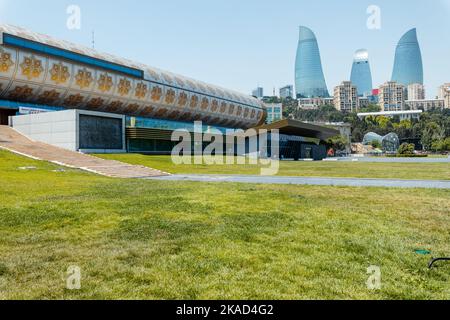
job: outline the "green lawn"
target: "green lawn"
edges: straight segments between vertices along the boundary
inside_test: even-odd
[[[330,161],[308,162],[281,161],[278,175],[283,176],[326,177],[376,178],[393,179],[414,179],[437,180],[450,180],[450,163],[379,163]],[[260,174],[260,167],[253,165],[177,165],[173,164],[170,156],[152,156],[137,154],[110,154],[106,155],[96,155],[106,159],[112,159],[132,164],[142,165],[176,174],[249,174],[251,175]]]
[[[430,249],[434,255],[450,255],[450,190],[413,190],[365,188],[193,183],[110,179],[70,169],[59,171],[57,166],[20,157],[0,150],[0,299],[315,299],[450,299],[450,265],[443,263],[439,268],[429,271],[426,266],[430,257],[416,254],[415,249]],[[76,292],[65,289],[67,267],[77,264],[82,270],[82,289]],[[372,292],[366,288],[367,268],[371,265],[380,266],[382,271],[382,290]],[[32,170],[18,169],[30,166],[37,168]]]

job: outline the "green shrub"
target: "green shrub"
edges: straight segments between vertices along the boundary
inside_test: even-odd
[[[432,143],[432,151],[439,152],[443,152],[450,151],[450,137],[447,137],[447,138],[443,140],[439,140]]]
[[[414,155],[415,147],[415,145],[413,144],[403,143],[400,147],[398,151],[398,154],[401,155]]]

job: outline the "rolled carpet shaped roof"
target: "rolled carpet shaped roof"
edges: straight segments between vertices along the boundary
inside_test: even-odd
[[[102,53],[86,47],[59,40],[18,27],[7,25],[0,25],[0,99],[58,106],[70,109],[83,109],[123,114],[134,116],[180,121],[202,120],[205,124],[236,128],[247,128],[259,125],[265,121],[266,113],[264,106],[259,100],[243,94],[125,59]]]

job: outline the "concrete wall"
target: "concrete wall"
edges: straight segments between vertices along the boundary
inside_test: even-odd
[[[10,125],[16,130],[30,139],[41,142],[72,151],[80,151],[86,153],[103,153],[126,152],[125,131],[125,116],[112,114],[79,110],[68,110],[62,111],[16,116],[10,118]],[[85,115],[103,118],[113,118],[122,120],[122,134],[123,148],[111,150],[101,149],[94,149],[80,150],[80,115]],[[92,134],[96,134],[95,130]]]
[[[13,128],[22,134],[33,140],[46,143],[55,146],[73,151],[77,151],[77,110],[68,110],[65,111],[42,113],[18,116],[12,117],[10,123]]]

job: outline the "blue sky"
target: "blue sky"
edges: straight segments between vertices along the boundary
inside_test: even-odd
[[[391,78],[396,43],[405,31],[413,27],[417,28],[423,56],[427,96],[432,97],[436,96],[438,86],[445,82],[450,82],[450,0],[342,0],[280,0],[276,1],[256,0],[158,0],[96,1],[75,0],[71,1],[59,0],[0,0],[0,18],[2,22],[18,25],[59,38],[90,46],[92,29],[96,34],[96,49],[114,54],[215,84],[247,93],[259,84],[265,88],[266,94],[271,94],[273,89],[294,82],[294,65],[298,36],[298,25],[306,25],[314,30],[319,42],[324,70],[329,90],[342,81],[349,80],[353,53],[359,48],[367,48],[370,52],[374,87]],[[70,30],[66,29],[67,7],[74,4],[81,8],[81,30]],[[369,30],[366,25],[368,17],[366,10],[369,5],[378,5],[381,10],[381,30]]]

